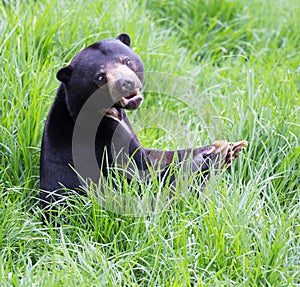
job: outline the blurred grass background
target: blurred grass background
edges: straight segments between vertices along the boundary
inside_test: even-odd
[[[300,218],[299,208],[300,150],[299,92],[300,82],[300,6],[297,0],[279,1],[237,0],[109,1],[8,1],[2,0],[0,4],[0,64],[1,68],[0,127],[0,286],[252,286],[299,286]],[[56,71],[69,62],[74,55],[87,45],[108,37],[115,37],[123,31],[132,37],[132,47],[143,59],[146,71],[157,71],[188,78],[199,87],[200,93],[194,97],[206,99],[197,111],[208,114],[207,124],[213,130],[204,130],[200,116],[183,103],[162,95],[147,93],[142,110],[129,114],[144,145],[153,148],[171,148],[184,147],[188,144],[207,144],[216,139],[238,140],[246,139],[250,146],[228,173],[222,175],[222,180],[208,188],[200,200],[194,192],[200,189],[196,182],[180,182],[177,190],[189,193],[156,216],[136,218],[121,216],[102,209],[93,199],[85,198],[67,212],[72,221],[58,228],[42,225],[37,201],[40,145],[44,122],[59,84],[55,77]],[[174,114],[174,122],[166,129],[154,127],[145,128],[148,116],[152,117],[151,111],[160,108]]]

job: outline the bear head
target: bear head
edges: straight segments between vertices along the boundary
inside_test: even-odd
[[[75,120],[83,105],[90,96],[97,91],[102,91],[98,96],[106,97],[105,106],[100,108],[109,108],[114,107],[132,110],[137,108],[142,104],[143,98],[141,90],[144,79],[144,69],[142,60],[130,47],[130,37],[126,34],[121,34],[115,39],[106,39],[95,43],[84,49],[75,56],[69,65],[60,69],[57,73],[57,79],[62,82],[65,94],[67,107],[71,116]]]

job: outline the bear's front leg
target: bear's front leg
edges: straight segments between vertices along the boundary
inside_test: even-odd
[[[166,151],[150,149],[144,149],[145,152],[148,159],[155,167],[159,168],[163,168],[169,165],[174,162],[177,162],[187,167],[190,166],[190,172],[206,172],[212,170],[215,172],[224,168],[230,167],[234,159],[239,157],[239,152],[247,146],[247,142],[243,141],[235,142],[219,141],[214,144],[209,146],[199,147],[195,149],[186,149],[174,151]]]

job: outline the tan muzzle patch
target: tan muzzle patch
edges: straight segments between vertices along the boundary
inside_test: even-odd
[[[143,101],[143,96],[140,91],[142,87],[142,83],[134,72],[129,68],[122,64],[117,64],[108,68],[109,72],[107,74],[107,83],[110,94],[113,102],[117,104],[122,108],[132,110],[140,107]]]

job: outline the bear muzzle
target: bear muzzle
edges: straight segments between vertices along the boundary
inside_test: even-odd
[[[125,97],[122,97],[119,103],[121,107],[125,109],[132,110],[136,109],[140,107],[143,101],[143,96],[138,88],[133,94]]]
[[[134,110],[141,106],[143,100],[143,96],[141,93],[142,84],[140,80],[133,70],[121,64],[111,66],[107,75],[107,83],[109,92],[113,102],[117,104],[122,108],[130,110]]]

